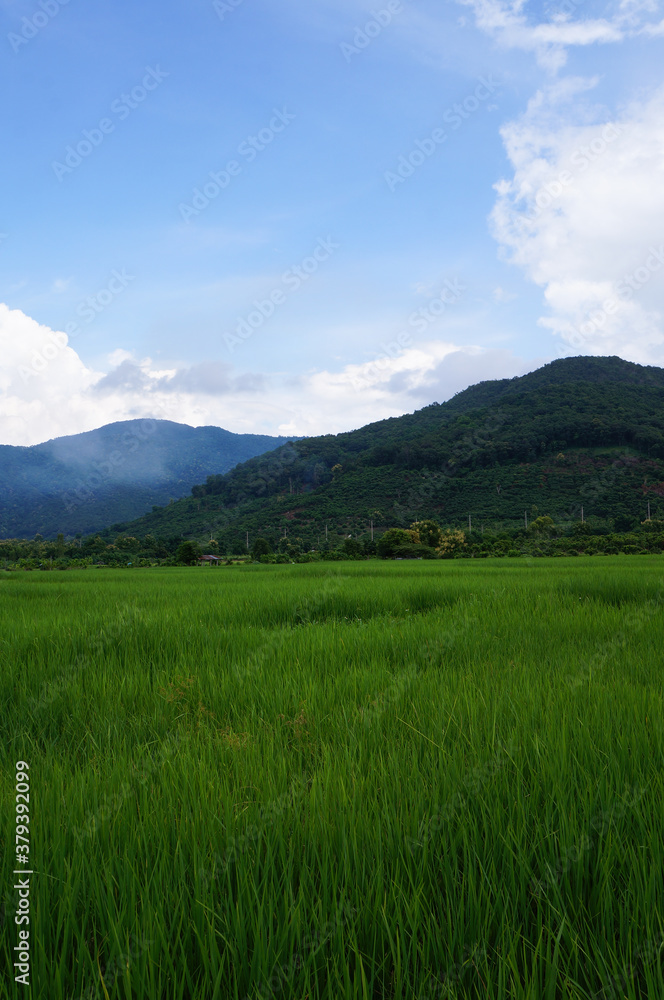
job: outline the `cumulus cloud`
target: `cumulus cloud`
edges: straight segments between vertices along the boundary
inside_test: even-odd
[[[0,302],[0,343],[2,350],[0,364],[0,419],[2,424],[1,443],[26,444],[79,430],[79,416],[86,406],[85,399],[90,389],[99,376],[85,366],[74,350],[68,347],[67,336],[38,323],[18,310],[11,310]]]
[[[156,369],[150,358],[138,359],[120,348],[109,355],[109,370],[104,372],[89,369],[68,343],[66,335],[46,328],[19,311],[0,305],[0,343],[2,350],[0,369],[0,443],[25,445],[94,428],[117,420],[147,417],[167,419],[196,426],[215,425],[240,433],[311,435],[349,430],[383,418],[407,413],[435,401],[441,402],[473,382],[521,374],[539,364],[525,362],[506,351],[464,347],[434,339],[403,348],[393,343],[373,360],[345,366],[338,371],[314,371],[294,377],[276,373],[240,372],[228,363],[213,360],[192,366],[177,365],[166,370]]]
[[[664,332],[661,321],[664,310],[664,209],[664,87],[646,101],[626,106],[619,115],[589,124],[593,110],[578,99],[584,82],[567,80],[567,97],[577,94],[576,124],[570,111],[564,112],[565,95],[560,85],[537,94],[522,117],[502,128],[502,138],[515,173],[495,186],[499,195],[491,217],[494,234],[508,259],[521,267],[527,276],[542,288],[548,312],[539,323],[581,354],[616,354],[638,363],[664,363]]]
[[[151,359],[147,358],[139,362],[125,352],[113,352],[119,359],[116,367],[97,381],[94,387],[95,393],[109,395],[119,390],[131,393],[142,392],[151,394],[160,393],[171,394],[182,393],[194,395],[226,396],[236,393],[260,392],[265,390],[265,379],[261,374],[249,373],[235,375],[233,365],[217,361],[210,361],[179,369],[157,370],[153,369]]]
[[[525,361],[518,359],[509,351],[501,349],[485,349],[478,347],[456,348],[429,366],[420,380],[413,384],[404,378],[404,372],[399,372],[389,380],[390,391],[399,391],[411,396],[420,405],[426,405],[424,400],[442,402],[471,385],[481,381],[510,378],[527,373],[546,363],[547,359]]]

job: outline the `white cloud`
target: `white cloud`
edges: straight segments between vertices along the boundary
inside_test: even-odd
[[[476,26],[493,37],[502,48],[535,52],[539,64],[554,72],[566,64],[566,48],[620,42],[631,35],[648,32],[654,34],[658,31],[658,26],[642,23],[643,16],[657,11],[657,5],[651,1],[623,4],[613,18],[582,19],[573,17],[584,0],[560,0],[557,10],[552,11],[550,19],[535,24],[527,13],[528,9],[525,0],[457,0],[474,11]]]
[[[540,92],[520,119],[504,127],[501,133],[515,174],[497,185],[498,197],[492,216],[493,231],[505,254],[542,288],[549,311],[539,323],[583,353],[616,354],[638,363],[664,363],[664,281],[664,87],[645,102],[626,107],[617,119],[589,125],[585,120],[593,110],[577,102],[577,125],[557,112],[562,95]]]
[[[642,33],[652,37],[655,37],[664,35],[664,19],[657,24],[651,24],[647,25],[642,29]]]
[[[156,369],[150,358],[139,360],[120,348],[109,355],[110,367],[106,373],[89,369],[69,345],[65,335],[48,329],[19,311],[0,305],[0,443],[29,445],[57,436],[81,432],[118,420],[150,416],[195,425],[217,425],[236,432],[309,435],[347,431],[384,418],[409,412],[435,401],[441,402],[474,382],[522,374],[544,361],[526,363],[507,351],[458,346],[433,339],[403,350],[393,347],[390,354],[362,364],[350,364],[337,371],[313,371],[301,376],[239,372],[229,363],[214,360],[195,365]]]
[[[76,353],[67,346],[67,337],[39,324],[19,310],[11,310],[0,302],[0,345],[2,350],[0,368],[0,419],[2,423],[1,439],[3,443],[28,444],[64,433],[71,433],[79,429],[79,417],[84,397],[98,376],[86,368]]]

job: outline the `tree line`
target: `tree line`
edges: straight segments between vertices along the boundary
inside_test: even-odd
[[[369,537],[336,539],[316,548],[308,548],[300,536],[282,537],[277,542],[258,535],[249,547],[237,545],[222,549],[215,538],[202,542],[177,536],[168,538],[121,536],[109,544],[98,535],[66,541],[61,533],[53,542],[37,536],[32,540],[7,540],[0,542],[0,566],[5,570],[54,570],[92,566],[115,568],[161,566],[196,565],[203,554],[217,555],[223,564],[241,560],[267,564],[372,559],[427,559],[482,558],[633,554],[658,554],[664,552],[664,519],[645,519],[636,530],[625,532],[607,530],[587,521],[577,521],[570,525],[557,525],[549,515],[534,516],[527,527],[502,531],[469,531],[454,527],[441,527],[433,518],[414,522],[408,528],[390,527],[373,540]]]

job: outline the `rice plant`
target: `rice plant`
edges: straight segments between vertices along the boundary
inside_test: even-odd
[[[658,556],[590,559],[354,563],[2,575],[0,579],[2,778],[0,945],[8,972],[0,987],[0,998],[26,996],[12,969],[18,937],[15,846],[15,763],[30,765],[30,997],[48,1000],[216,1000],[340,1000],[474,998],[493,1000],[601,1000],[663,997],[664,863],[662,680],[664,565]]]

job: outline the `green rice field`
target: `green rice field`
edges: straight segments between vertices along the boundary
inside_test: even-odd
[[[5,968],[0,997],[54,1000],[352,1000],[443,1000],[591,1000],[664,998],[664,614],[664,559],[658,555],[586,558],[362,562],[0,574],[1,727],[0,948]],[[19,949],[29,954],[29,986],[15,980]],[[25,803],[17,813],[17,772]],[[16,880],[30,884],[21,897]]]

